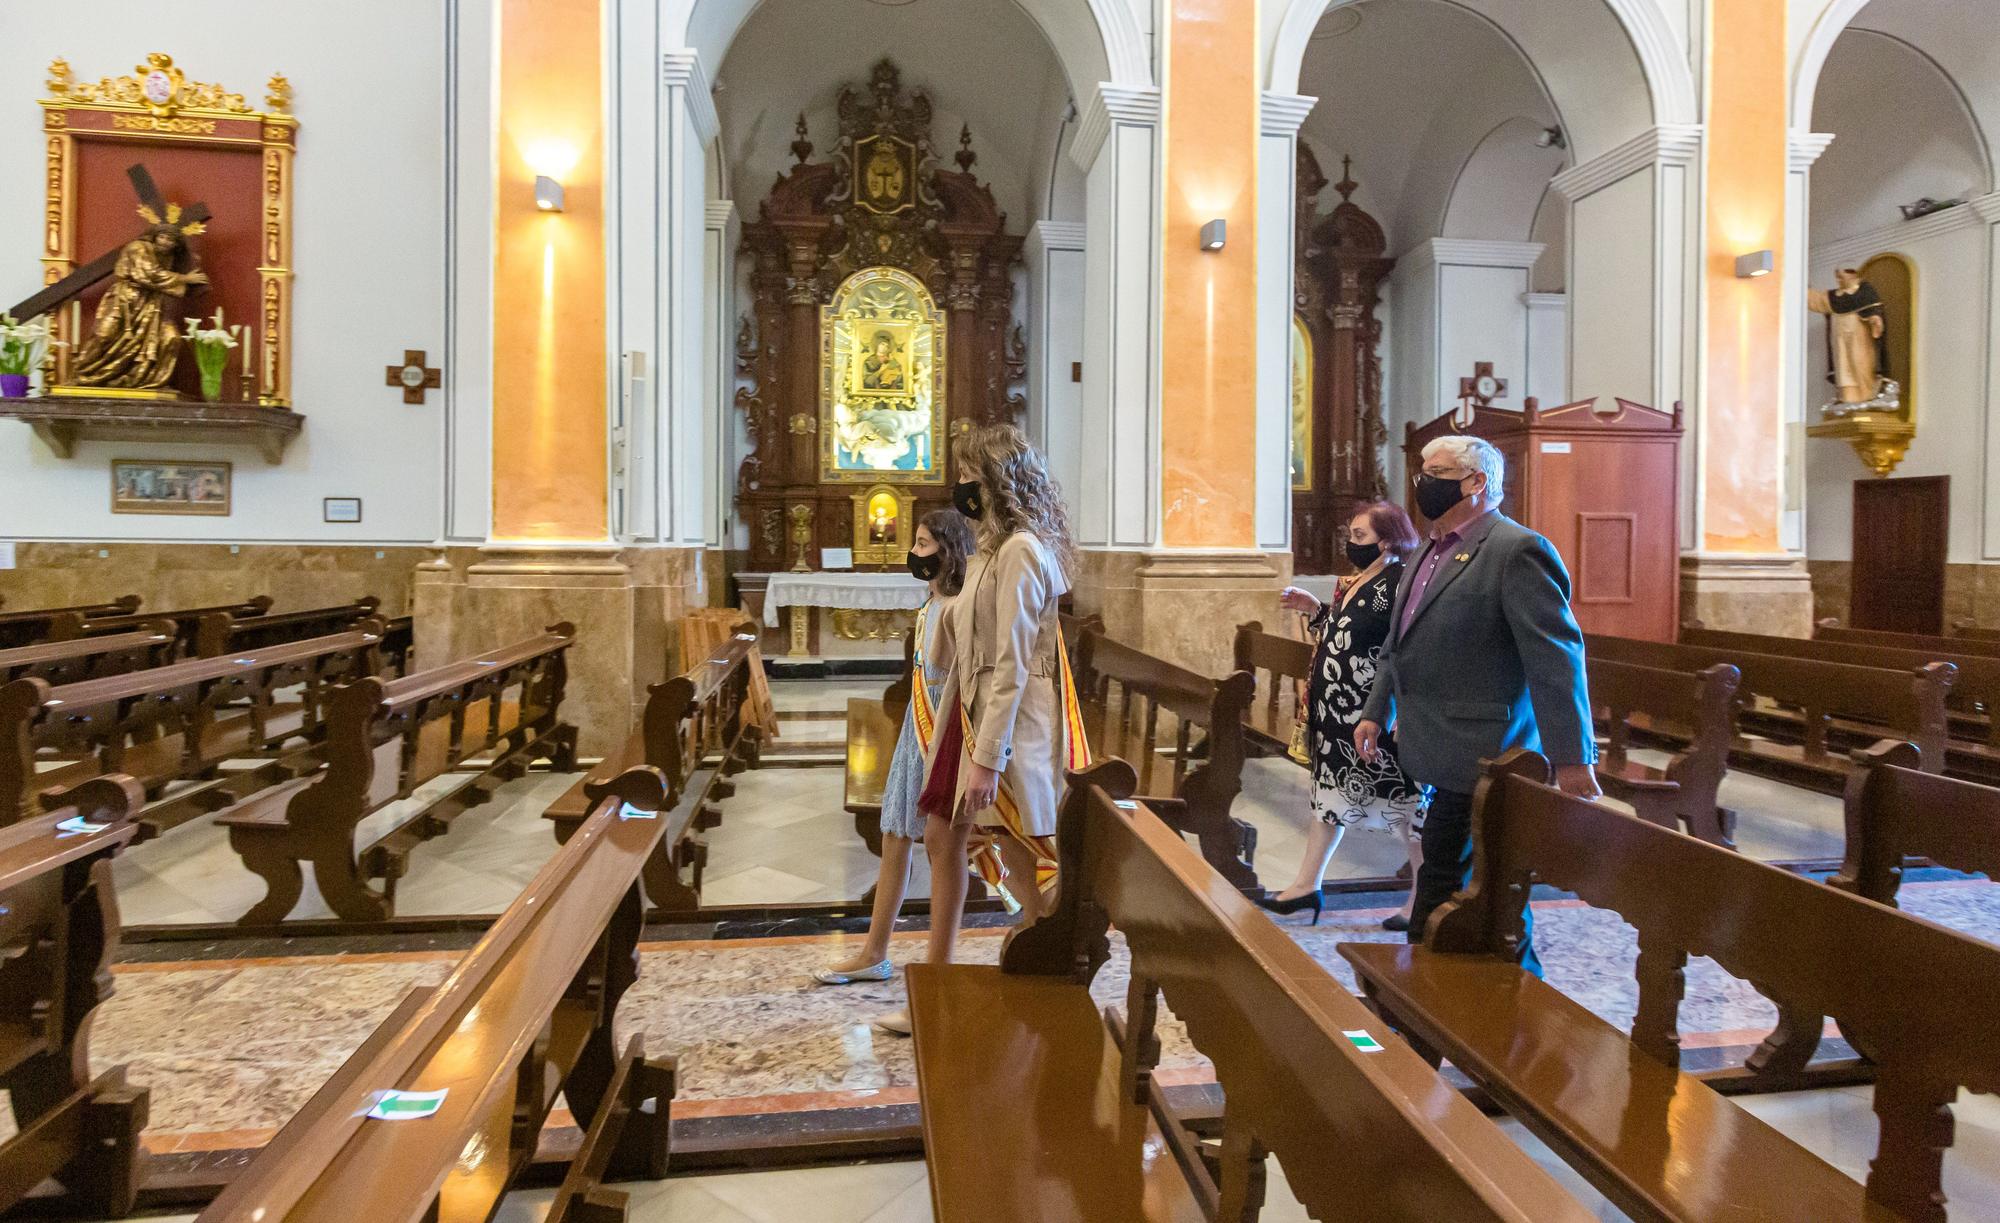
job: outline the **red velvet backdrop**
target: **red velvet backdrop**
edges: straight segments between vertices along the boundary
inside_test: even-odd
[[[137,236],[147,223],[136,212],[139,203],[126,172],[133,163],[145,164],[167,203],[206,203],[213,214],[206,232],[190,239],[190,248],[210,281],[207,291],[187,297],[185,316],[208,320],[220,305],[227,323],[250,326],[260,342],[260,214],[262,203],[260,147],[193,147],[185,143],[90,139],[76,131],[75,186],[76,211],[75,252],[79,266]],[[199,376],[191,353],[186,353],[176,371],[176,387],[191,398],[199,398]],[[110,282],[108,278],[83,296],[80,338],[88,335],[98,299]],[[239,363],[250,349],[232,351],[224,386],[225,399],[235,397]]]

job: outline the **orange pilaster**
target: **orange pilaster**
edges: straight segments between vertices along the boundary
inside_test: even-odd
[[[606,339],[603,176],[602,21],[599,0],[501,0],[494,250],[493,537],[525,541],[600,540],[607,535]],[[538,211],[533,184],[539,174],[561,182],[565,196],[562,212]]]
[[[1163,7],[1164,149],[1162,380],[1162,541],[1170,547],[1245,548],[1255,546],[1255,430],[1256,164],[1258,145],[1257,5],[1246,0],[1176,0]],[[1198,234],[1205,221],[1226,220],[1227,246],[1213,253],[1199,250]]]
[[[1708,303],[1704,413],[1702,421],[1702,549],[1712,553],[1774,553],[1779,551],[1783,492],[1781,466],[1782,266],[1762,278],[1739,278],[1735,272],[1736,257],[1759,250],[1784,250],[1786,150],[1786,6],[1783,0],[1712,0],[1710,17],[1707,128],[1706,286]]]

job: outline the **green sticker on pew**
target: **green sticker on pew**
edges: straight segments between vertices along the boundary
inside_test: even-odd
[[[365,1115],[370,1118],[386,1120],[420,1119],[436,1114],[448,1093],[448,1088],[430,1092],[410,1092],[390,1089],[381,1091]]]
[[[1360,1051],[1366,1053],[1378,1052],[1383,1050],[1383,1046],[1365,1030],[1343,1030],[1343,1035]]]

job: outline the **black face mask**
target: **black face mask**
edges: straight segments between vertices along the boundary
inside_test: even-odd
[[[1381,555],[1382,550],[1380,542],[1361,544],[1350,541],[1345,545],[1346,556],[1355,570],[1364,570],[1374,563]]]
[[[1462,488],[1463,479],[1446,479],[1425,473],[1418,476],[1415,489],[1415,499],[1418,507],[1427,519],[1434,521],[1441,517],[1464,499],[1466,495]]]
[[[928,582],[935,580],[942,572],[943,560],[942,553],[920,554],[912,549],[907,555],[907,565],[912,575],[921,581]]]
[[[964,516],[971,519],[979,519],[983,514],[984,508],[978,481],[962,481],[954,485],[952,493],[953,506]]]

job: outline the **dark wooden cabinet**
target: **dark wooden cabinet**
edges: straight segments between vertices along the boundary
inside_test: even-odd
[[[1943,632],[1944,586],[1948,544],[1949,476],[1857,480],[1853,487],[1851,606],[1849,620],[1855,628],[1933,635]]]
[[[1680,405],[1669,413],[1620,399],[1612,412],[1597,412],[1594,398],[1543,411],[1531,397],[1521,410],[1481,408],[1462,426],[1453,412],[1405,430],[1406,471],[1421,471],[1421,451],[1434,437],[1465,432],[1492,442],[1507,459],[1503,512],[1551,539],[1571,574],[1573,611],[1585,632],[1669,642],[1676,639],[1679,619],[1678,457],[1682,428]],[[1410,497],[1404,498],[1421,532],[1429,529]]]

